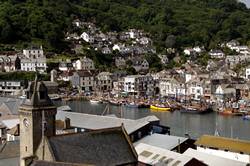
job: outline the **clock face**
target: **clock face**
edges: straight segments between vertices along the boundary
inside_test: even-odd
[[[30,124],[27,118],[26,117],[23,121],[24,126],[27,127],[30,125]]]

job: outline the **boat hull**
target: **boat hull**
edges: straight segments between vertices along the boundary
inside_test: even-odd
[[[212,112],[212,109],[199,110],[197,109],[181,109],[180,112],[183,113],[199,114],[203,114],[207,113]]]
[[[159,107],[152,105],[150,105],[150,109],[160,111],[171,111],[171,108],[165,107]]]

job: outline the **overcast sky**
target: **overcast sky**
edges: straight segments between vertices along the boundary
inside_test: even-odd
[[[246,3],[246,4],[250,9],[250,0],[239,0],[241,1],[245,3]]]

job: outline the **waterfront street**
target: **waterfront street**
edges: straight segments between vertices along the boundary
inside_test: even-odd
[[[127,118],[132,119],[136,119],[144,117],[148,115],[156,115],[160,120],[162,125],[170,126],[172,135],[183,136],[187,133],[192,138],[197,138],[203,134],[207,134],[214,135],[216,128],[217,123],[217,130],[221,136],[237,138],[241,139],[250,140],[250,121],[246,120],[243,120],[241,116],[230,116],[220,115],[215,112],[213,112],[206,114],[193,114],[181,113],[178,111],[171,112],[165,111],[167,112],[152,111],[149,109],[144,108],[142,109],[122,107],[122,112],[121,107],[110,105],[109,107],[110,109],[109,114],[114,114],[119,117]],[[86,101],[73,101],[63,102],[60,101],[56,103],[59,105],[63,105],[67,104],[71,107],[73,111],[78,112],[101,115],[106,107],[106,104],[92,104]]]

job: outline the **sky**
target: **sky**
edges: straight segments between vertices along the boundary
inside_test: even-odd
[[[245,4],[249,7],[247,8],[250,8],[250,0],[239,0],[241,1],[245,3],[247,3]]]

